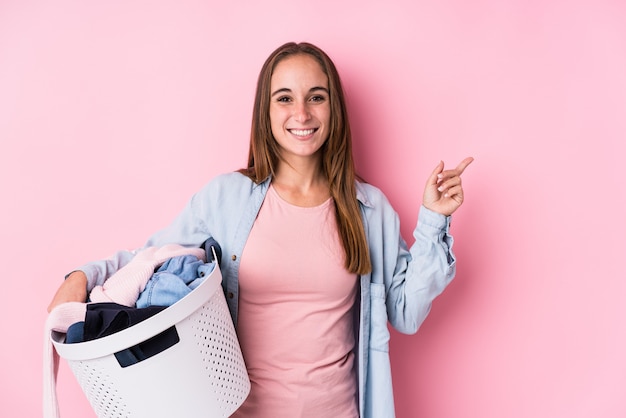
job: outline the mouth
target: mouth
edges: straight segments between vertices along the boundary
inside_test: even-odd
[[[316,132],[318,128],[313,128],[311,129],[289,129],[288,131],[293,135],[304,138],[305,137],[309,136]]]

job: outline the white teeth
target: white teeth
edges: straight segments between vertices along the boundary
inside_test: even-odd
[[[294,130],[290,130],[291,133],[298,136],[305,136],[310,135],[315,131],[314,129],[310,129],[302,130],[292,129]]]

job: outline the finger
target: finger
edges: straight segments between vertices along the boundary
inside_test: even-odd
[[[462,201],[463,197],[463,190],[461,185],[457,185],[457,186],[452,187],[446,191],[443,195],[445,197],[455,198]]]
[[[445,181],[452,178],[460,176],[468,165],[473,161],[473,157],[468,157],[461,162],[456,168],[448,170],[443,171],[438,175],[439,181]]]
[[[461,177],[457,176],[455,176],[450,178],[439,184],[438,189],[438,191],[443,192],[456,186],[460,186],[462,182]]]
[[[473,157],[466,157],[456,168],[457,173],[458,171],[458,175],[461,175],[467,167],[468,166],[474,161]]]
[[[438,176],[442,173],[444,166],[444,165],[443,161],[440,161],[430,175],[427,181],[427,184],[432,185],[433,185],[437,184],[440,177]]]

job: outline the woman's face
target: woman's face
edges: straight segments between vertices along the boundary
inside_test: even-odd
[[[270,85],[270,106],[269,110],[272,133],[280,147],[282,157],[289,161],[295,158],[308,158],[315,156],[329,136],[330,108],[328,85],[328,78],[317,61],[308,54],[297,54],[284,59],[277,64],[272,75]]]

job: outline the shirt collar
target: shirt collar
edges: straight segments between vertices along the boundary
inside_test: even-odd
[[[356,181],[356,196],[358,201],[363,205],[367,207],[373,207],[373,205],[369,199],[364,187],[363,183]],[[271,180],[271,174],[263,181],[255,186],[261,186],[268,187]]]
[[[363,183],[356,181],[356,190],[357,200],[362,204],[367,207],[373,207],[373,205],[370,201],[364,187]]]

